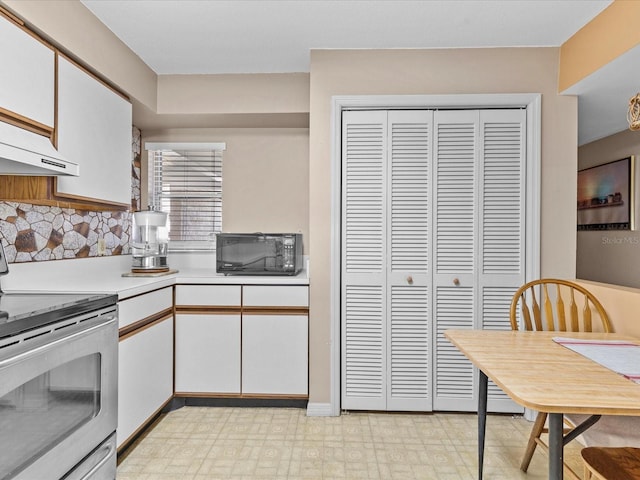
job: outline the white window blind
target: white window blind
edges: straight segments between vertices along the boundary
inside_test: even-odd
[[[149,200],[156,209],[168,213],[169,249],[173,251],[182,250],[207,250],[214,249],[215,233],[222,231],[222,154],[225,147],[225,143],[203,144],[194,143],[184,144],[147,143],[146,148],[149,152]]]

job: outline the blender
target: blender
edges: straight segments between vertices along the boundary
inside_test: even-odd
[[[168,246],[167,213],[155,210],[151,207],[145,211],[139,211],[133,213],[134,222],[133,226],[132,251],[133,260],[132,273],[155,273],[168,272],[167,255]]]

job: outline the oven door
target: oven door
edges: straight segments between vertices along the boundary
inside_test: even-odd
[[[116,461],[114,453],[100,446],[115,431],[117,423],[117,313],[115,307],[101,316],[91,315],[80,323],[67,323],[58,329],[47,327],[44,333],[38,330],[28,333],[36,336],[0,349],[0,479],[61,479],[88,458],[102,467],[107,461],[95,460],[96,451],[103,451],[114,459],[103,478],[115,478]]]

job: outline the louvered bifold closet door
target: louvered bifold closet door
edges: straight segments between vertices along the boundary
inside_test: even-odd
[[[476,295],[475,282],[477,183],[479,132],[479,111],[439,111],[434,114],[435,143],[434,204],[434,306],[435,324],[434,347],[434,391],[433,410],[454,411],[472,411],[477,409],[474,373],[472,366],[463,354],[443,336],[446,329],[469,329],[474,327]]]
[[[435,113],[435,200],[434,279],[435,351],[434,410],[477,411],[477,369],[442,335],[446,329],[509,329],[509,307],[513,293],[524,282],[525,248],[525,174],[526,170],[525,111],[517,110],[450,111]],[[488,410],[504,412],[523,411],[490,381]]]
[[[479,253],[478,287],[481,294],[477,328],[496,330],[510,330],[509,310],[513,294],[525,281],[525,259],[524,236],[525,229],[526,129],[526,112],[521,109],[511,110],[489,110],[480,112],[480,127],[482,134],[480,161],[480,180]],[[523,408],[514,403],[495,383],[489,382],[488,407],[490,411],[509,412],[522,412]]]
[[[388,370],[387,410],[404,411],[430,411],[432,407],[431,397],[430,298],[431,277],[430,272],[430,213],[431,209],[430,164],[432,145],[433,111],[390,111],[388,115],[388,138],[389,152],[388,171],[389,213],[387,244],[388,272],[387,281],[388,317],[387,346]]]
[[[387,111],[347,111],[342,114],[342,222],[341,349],[342,353],[341,380],[341,409],[385,410],[386,406],[386,340],[387,335],[386,316],[387,305],[386,292],[386,255],[385,238],[387,229],[386,204]]]

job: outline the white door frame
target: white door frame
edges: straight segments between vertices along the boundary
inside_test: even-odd
[[[341,322],[340,294],[341,248],[341,116],[343,110],[354,109],[421,109],[518,108],[527,108],[527,140],[526,153],[527,157],[526,202],[525,206],[526,218],[526,241],[525,265],[527,281],[539,277],[540,255],[540,198],[541,94],[471,94],[449,95],[384,95],[332,96],[331,137],[331,274],[330,310],[331,314],[330,327],[331,350],[330,355],[330,398],[329,415],[340,416],[340,410]]]

